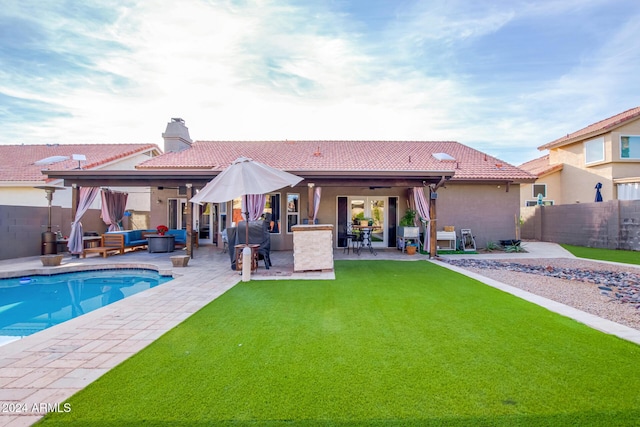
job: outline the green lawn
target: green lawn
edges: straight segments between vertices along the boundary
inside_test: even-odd
[[[69,400],[72,411],[45,416],[44,425],[65,425],[117,426],[134,425],[172,426],[247,425],[256,426],[313,425],[447,426],[636,425],[640,417],[640,346],[601,333],[539,307],[428,262],[376,261],[337,261],[335,281],[254,281],[241,283]]]
[[[636,251],[616,250],[593,248],[563,244],[561,246],[573,254],[578,257],[598,260],[609,261],[632,264],[640,264],[640,252]]]

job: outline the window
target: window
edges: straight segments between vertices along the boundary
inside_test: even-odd
[[[291,227],[299,223],[299,217],[300,213],[299,206],[299,194],[291,193],[287,193],[287,232],[291,234]]]
[[[542,195],[543,198],[547,197],[547,185],[545,184],[534,184],[532,187],[533,190],[532,197],[537,198],[539,194],[543,194]]]
[[[168,204],[168,216],[167,225],[169,229],[186,229],[186,224],[187,214],[186,216],[187,200],[185,199],[181,199],[169,198],[167,202]]]
[[[525,202],[525,206],[529,207],[533,206],[537,206],[537,200],[528,200]],[[543,202],[543,206],[552,206],[554,205],[554,201],[550,200],[544,200]]]
[[[269,227],[270,232],[276,234],[280,233],[280,194],[278,193],[266,194],[266,200],[265,207],[263,212],[265,219],[269,219],[270,222]]]
[[[228,226],[227,223],[227,203],[225,202],[219,204],[220,208],[220,216],[219,229],[218,231],[222,232]]]
[[[620,157],[624,159],[640,159],[640,136],[621,136],[620,141]]]
[[[640,182],[629,183],[617,184],[618,196],[618,200],[640,200]]]
[[[604,138],[602,137],[585,142],[585,163],[588,164],[597,162],[604,161]]]

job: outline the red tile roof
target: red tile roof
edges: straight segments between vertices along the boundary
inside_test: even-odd
[[[47,144],[45,145],[0,145],[0,181],[7,182],[22,182],[45,181],[45,176],[40,171],[44,169],[59,170],[70,170],[78,167],[78,161],[70,158],[74,154],[84,154],[87,160],[82,162],[82,169],[94,169],[113,161],[146,151],[155,150],[160,153],[158,146],[154,144]],[[47,165],[36,165],[35,162],[52,156],[66,156],[70,159]]]
[[[577,131],[555,140],[537,148],[540,150],[554,148],[597,136],[610,131],[630,121],[635,120],[640,118],[640,107],[635,107],[619,114],[595,123]]]
[[[293,173],[305,171],[358,171],[384,172],[403,171],[456,171],[453,180],[533,180],[532,175],[507,163],[457,142],[445,141],[197,141],[188,149],[178,152],[169,152],[139,164],[137,169],[204,169],[223,170],[236,158],[244,156]],[[456,160],[438,160],[433,157],[433,153],[447,153]]]
[[[518,167],[538,177],[540,177],[559,170],[563,169],[563,164],[559,164],[551,165],[549,161],[549,154],[541,157],[527,162],[520,165]]]

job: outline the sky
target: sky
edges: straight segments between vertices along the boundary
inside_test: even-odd
[[[172,117],[184,118],[192,140],[454,140],[516,165],[546,154],[537,147],[595,122],[640,105],[640,3],[636,0],[485,0],[412,1],[408,0],[227,0],[135,0],[123,1],[5,0],[0,11],[0,144],[105,143],[154,143],[162,147],[162,134]]]

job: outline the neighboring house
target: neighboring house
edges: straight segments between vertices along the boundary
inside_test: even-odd
[[[396,228],[408,205],[408,189],[418,187],[425,189],[426,198],[431,197],[429,186],[437,187],[437,216],[434,221],[437,231],[446,226],[471,229],[481,247],[488,241],[515,238],[518,221],[520,184],[533,182],[534,177],[526,172],[458,142],[444,141],[204,141],[192,142],[182,119],[173,119],[163,136],[165,140],[165,153],[136,166],[137,172],[126,176],[118,173],[100,172],[89,175],[81,171],[49,172],[51,177],[64,178],[67,183],[96,186],[103,182],[123,184],[134,182],[151,186],[151,226],[165,224],[172,228],[187,228],[190,221],[201,243],[218,242],[220,232],[238,220],[240,213],[240,201],[212,205],[194,206],[193,216],[189,217],[189,197],[239,157],[244,156],[303,177],[303,181],[295,188],[285,188],[269,194],[265,211],[273,220],[272,249],[289,250],[293,245],[291,227],[308,219],[307,205],[317,187],[323,188],[317,217],[319,222],[334,225],[335,246],[340,247],[347,223],[360,216],[374,218],[380,226],[374,240],[375,247],[394,247],[396,243]]]
[[[521,186],[521,206],[533,205],[537,200],[537,194],[543,194],[545,204],[564,204],[594,202],[597,183],[602,183],[601,193],[604,201],[611,200],[640,200],[640,107],[637,107],[598,122],[539,147],[539,150],[550,150],[547,155],[523,164],[521,168],[537,176],[536,183]]]
[[[65,183],[60,179],[50,179],[41,171],[50,169],[61,170],[81,170],[88,171],[109,170],[132,171],[137,164],[160,154],[160,148],[154,144],[48,144],[44,145],[0,145],[0,158],[4,159],[0,167],[0,209],[2,213],[0,220],[0,241],[16,243],[11,245],[3,245],[0,249],[0,260],[18,256],[38,255],[40,251],[40,234],[45,230],[48,220],[48,202],[45,191],[36,187],[46,186],[63,187]],[[52,199],[52,231],[67,235],[70,231],[71,217],[72,191],[68,188],[54,191]],[[147,219],[150,208],[149,188],[133,187],[109,187],[111,190],[129,192],[128,208],[141,215],[141,219]],[[96,210],[93,215],[87,215],[85,230],[103,231],[104,225],[99,218]],[[90,208],[100,210],[100,201],[98,197]]]
[[[539,202],[539,198],[541,195],[543,205],[552,205],[556,204],[560,197],[561,190],[560,177],[560,172],[563,168],[563,164],[550,165],[549,160],[549,154],[525,163],[518,167],[528,172],[537,178],[535,183],[526,183],[521,185],[520,190],[520,206],[536,206]]]

